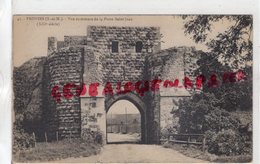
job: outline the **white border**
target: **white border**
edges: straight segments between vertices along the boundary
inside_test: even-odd
[[[137,1],[127,0],[64,0],[60,1],[46,0],[13,0],[13,13],[16,14],[45,14],[49,13],[54,14],[65,14],[63,13],[72,14],[126,14],[191,14],[206,14],[214,14],[227,13],[232,14],[243,13],[249,14],[255,12],[256,14],[256,7],[258,4],[258,0],[191,0],[139,0]]]
[[[0,0],[0,82],[0,160],[2,164],[10,163],[11,157],[11,94],[12,88],[11,77],[12,73],[11,60],[11,32],[12,26],[11,19],[12,13],[15,14],[253,14],[254,16],[254,96],[253,103],[254,109],[253,120],[254,130],[253,132],[254,136],[254,163],[260,163],[259,156],[259,141],[260,137],[259,132],[259,105],[260,99],[259,95],[260,87],[259,48],[259,7],[259,0],[137,0],[61,0],[13,0],[13,6],[11,6],[11,0]]]
[[[12,107],[11,100],[12,85],[11,82],[12,71],[11,62],[11,33],[12,29],[11,16],[11,3],[10,1],[6,1],[0,0],[0,56],[0,160],[2,164],[10,163],[11,159],[11,105]]]

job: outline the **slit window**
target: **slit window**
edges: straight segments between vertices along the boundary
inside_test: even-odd
[[[118,53],[119,49],[119,45],[118,41],[112,41],[112,53]]]
[[[96,107],[96,103],[94,102],[92,102],[91,105],[92,108],[95,108]]]
[[[137,53],[138,53],[142,52],[143,44],[141,41],[137,41],[136,44],[135,48]]]

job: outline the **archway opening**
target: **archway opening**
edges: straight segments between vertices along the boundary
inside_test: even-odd
[[[134,104],[127,100],[118,100],[108,109],[107,114],[106,125],[107,139],[107,143],[139,143],[141,142],[142,128],[142,119],[141,114],[137,107]]]

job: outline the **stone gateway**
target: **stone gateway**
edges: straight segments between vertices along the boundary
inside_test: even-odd
[[[134,104],[140,112],[141,116],[141,141],[145,144],[159,144],[161,135],[170,126],[174,129],[178,128],[178,118],[172,112],[178,108],[178,100],[190,97],[192,91],[186,90],[185,87],[176,88],[163,88],[162,86],[158,92],[146,91],[142,97],[134,92],[130,92],[123,94],[103,95],[101,90],[98,91],[98,95],[94,97],[89,96],[89,94],[71,99],[61,98],[60,103],[53,99],[51,91],[54,86],[61,86],[56,89],[62,91],[62,86],[68,83],[72,83],[81,86],[83,83],[88,85],[96,82],[103,86],[109,81],[114,89],[120,81],[122,87],[126,82],[149,81],[156,79],[171,80],[180,79],[184,79],[185,76],[194,77],[192,73],[196,66],[196,59],[202,53],[191,47],[173,47],[165,50],[161,50],[161,39],[160,28],[156,27],[132,27],[88,26],[86,36],[64,36],[64,41],[59,41],[54,37],[48,37],[48,56],[40,58],[34,58],[15,70],[15,73],[21,74],[29,70],[37,70],[39,75],[35,78],[42,82],[41,85],[33,84],[27,94],[20,94],[25,91],[21,88],[25,86],[25,82],[18,78],[14,79],[16,85],[15,96],[17,104],[21,103],[22,99],[18,100],[17,95],[30,99],[30,103],[25,107],[36,106],[43,111],[44,121],[39,128],[48,133],[48,139],[55,139],[57,134],[59,138],[72,137],[84,137],[87,133],[97,132],[101,133],[103,141],[106,142],[106,114],[114,103],[120,100],[127,100]],[[39,90],[39,97],[33,94],[35,90]],[[146,87],[142,83],[141,87]]]

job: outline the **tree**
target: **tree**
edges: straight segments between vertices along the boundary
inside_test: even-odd
[[[186,16],[182,17],[187,21],[184,26],[186,34],[192,35],[193,40],[197,43],[204,43],[208,46],[209,50],[209,54],[210,54],[215,58],[222,61],[221,62],[225,65],[231,66],[231,69],[240,69],[244,68],[248,66],[252,66],[252,36],[253,20],[252,15],[234,15],[230,16],[224,15],[199,15],[195,16]],[[222,20],[222,25],[220,26],[227,26],[224,32],[217,34],[215,38],[211,39],[208,35],[214,33],[213,27]],[[223,25],[223,22],[227,24]]]
[[[251,36],[252,28],[252,16],[248,15],[239,15],[229,16],[221,15],[217,16],[201,15],[195,16],[184,16],[183,19],[187,20],[184,26],[186,35],[191,35],[193,40],[197,43],[202,43],[208,46],[208,52],[202,52],[197,62],[198,67],[195,71],[195,75],[204,75],[205,79],[209,79],[212,74],[214,73],[221,83],[218,87],[208,87],[207,81],[203,83],[203,91],[199,94],[194,94],[190,100],[181,100],[180,103],[179,108],[176,112],[179,117],[180,131],[182,133],[202,133],[206,135],[207,139],[208,151],[212,153],[230,155],[241,154],[247,149],[253,149],[248,146],[243,145],[247,137],[240,133],[239,128],[241,125],[241,121],[229,111],[242,110],[252,110],[252,40]],[[247,79],[230,83],[223,83],[223,73],[233,72],[241,70],[246,74],[246,78]],[[212,33],[214,33],[214,26],[215,26],[222,22],[224,22],[225,29],[212,38]]]
[[[235,15],[231,16],[223,15],[199,15],[195,16],[186,16],[182,17],[187,21],[184,26],[186,35],[191,35],[195,43],[202,43],[208,45],[209,52],[200,54],[201,56],[197,63],[199,67],[195,72],[196,75],[203,74],[208,79],[214,73],[221,82],[223,78],[223,74],[240,70],[243,70],[247,77],[245,81],[241,81],[236,83],[230,83],[220,84],[220,86],[216,88],[209,88],[206,83],[204,83],[203,92],[208,92],[214,94],[216,98],[222,101],[221,107],[227,111],[231,111],[239,109],[242,110],[248,110],[252,109],[252,36],[251,38],[252,32],[253,20],[251,15]],[[212,38],[212,34],[217,32],[213,30],[215,26],[220,26],[220,24],[225,27],[216,36]]]

